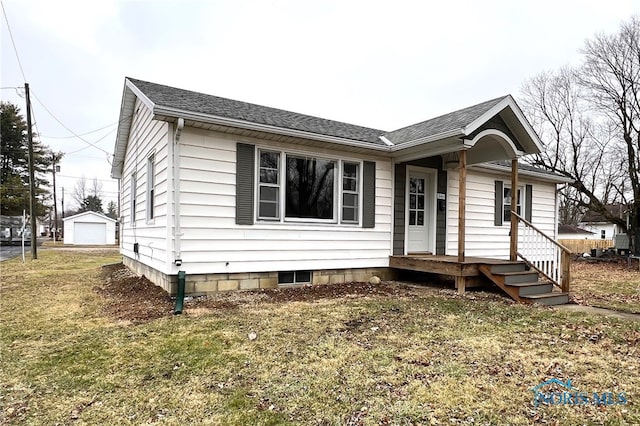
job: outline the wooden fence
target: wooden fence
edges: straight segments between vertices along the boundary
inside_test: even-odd
[[[557,241],[573,253],[590,253],[592,249],[604,249],[609,248],[614,246],[613,240],[607,239],[561,239]]]

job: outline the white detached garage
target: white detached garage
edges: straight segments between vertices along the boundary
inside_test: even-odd
[[[64,244],[85,245],[115,245],[115,228],[116,220],[110,218],[102,214],[95,212],[90,211],[71,216],[63,219],[64,223]]]

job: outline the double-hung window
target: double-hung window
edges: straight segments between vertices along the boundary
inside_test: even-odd
[[[260,151],[259,158],[259,176],[258,197],[259,201],[258,206],[258,219],[276,220],[280,218],[280,153],[269,151]]]
[[[511,204],[512,200],[512,196],[511,187],[505,185],[503,189],[503,222],[510,222],[511,218],[511,211],[513,210]],[[520,188],[518,188],[517,193],[517,205],[515,210],[518,215],[521,215],[521,208],[522,202],[521,196],[522,192]]]
[[[130,183],[130,211],[131,225],[135,224],[136,220],[136,203],[137,185],[137,181],[136,174],[135,172],[131,174]]]
[[[147,167],[146,171],[147,175],[146,204],[146,218],[148,222],[153,220],[154,216],[155,176],[155,155],[151,154],[147,159]]]
[[[359,219],[359,163],[343,162],[342,173],[342,217],[341,219],[343,223],[358,223]]]
[[[516,199],[518,204],[512,209],[511,200],[512,193],[510,184],[501,180],[495,180],[495,205],[494,226],[501,226],[505,223],[511,223],[511,211],[513,210],[527,221],[531,222],[532,218],[533,190],[533,185],[527,184],[518,187]]]

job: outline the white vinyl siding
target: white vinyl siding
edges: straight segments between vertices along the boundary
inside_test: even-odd
[[[245,137],[240,140],[236,136],[185,128],[181,141],[180,161],[181,191],[182,268],[192,274],[207,273],[313,270],[367,267],[386,267],[391,250],[392,181],[390,159],[363,158],[376,161],[376,220],[374,228],[365,228],[334,223],[314,223],[258,221],[252,225],[236,225],[235,220],[236,144],[240,142],[255,144],[259,153],[264,140]],[[353,154],[313,148],[307,148],[306,154],[310,157],[325,158],[353,158]],[[270,141],[271,151],[304,153],[300,146]],[[256,163],[256,173],[259,174],[259,167]]]
[[[507,181],[508,175],[470,169],[467,172],[465,250],[466,256],[472,256],[509,259],[509,237],[510,223],[506,222],[501,226],[495,226],[495,180]],[[518,180],[521,185],[521,196],[524,197],[524,187],[528,184],[532,185],[535,196],[532,206],[532,221],[536,227],[552,238],[555,238],[556,184],[531,180],[527,177],[521,175]],[[448,170],[447,230],[446,255],[457,255],[458,227],[458,199],[459,189],[458,172],[454,170]]]
[[[169,131],[170,125],[165,122],[153,120],[150,110],[137,99],[132,120],[124,166],[121,198],[122,214],[125,220],[121,227],[121,253],[126,256],[135,259],[164,273],[173,273],[170,266],[168,248],[172,242],[167,240],[167,230],[169,215],[168,207],[169,195],[168,191],[170,175],[168,153]],[[153,201],[153,220],[148,221],[149,205]],[[153,172],[149,172],[149,153],[153,153]],[[138,256],[133,251],[133,246],[136,241],[139,245]],[[135,210],[136,218],[135,223],[130,222]],[[133,210],[133,194],[135,190],[135,209]],[[131,186],[133,179],[135,188]],[[135,174],[136,179],[130,178]]]

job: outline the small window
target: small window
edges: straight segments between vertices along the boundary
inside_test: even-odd
[[[601,230],[601,239],[606,239],[606,230]]]
[[[511,195],[512,197],[511,187],[505,186],[503,190],[503,222],[510,222],[512,209],[511,206]],[[521,203],[522,205],[521,196],[521,189],[518,189],[517,196],[517,204],[515,212],[519,215],[521,215]]]
[[[130,185],[130,210],[131,224],[135,224],[136,220],[136,203],[137,187],[137,183],[136,174],[135,172],[131,174]]]
[[[358,223],[359,219],[359,164],[355,163],[343,162],[342,187],[342,223]]]
[[[258,211],[258,218],[263,219],[280,219],[280,209],[279,205],[280,195],[280,175],[279,170],[280,158],[280,154],[276,152],[264,151],[260,151],[259,168],[259,181],[258,198],[259,202]]]
[[[310,283],[312,275],[311,271],[305,270],[299,271],[286,271],[278,273],[278,283],[286,285],[287,284],[297,284]]]
[[[153,154],[147,158],[147,189],[146,194],[147,198],[146,203],[147,221],[151,221],[154,217],[155,187],[155,155]]]

